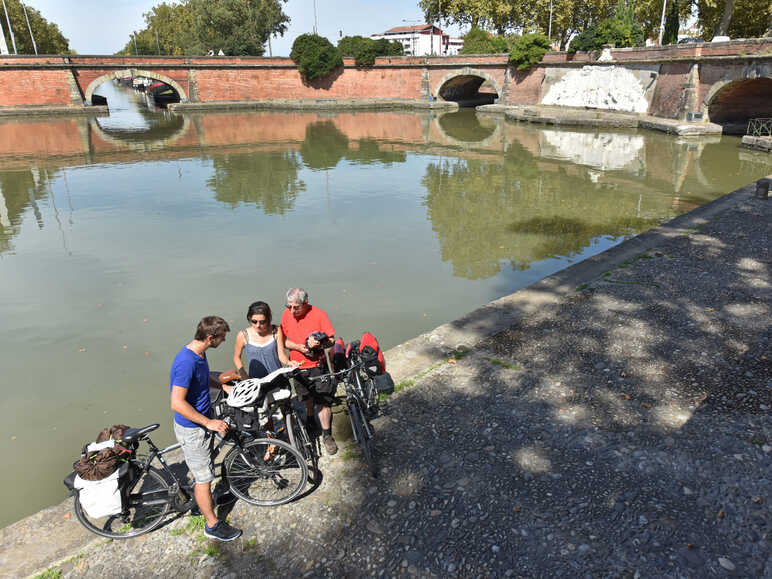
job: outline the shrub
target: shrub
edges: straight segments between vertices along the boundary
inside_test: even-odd
[[[462,54],[494,54],[505,53],[509,51],[509,46],[506,38],[502,36],[493,35],[486,31],[479,28],[473,27],[464,37],[464,45],[460,52]]]
[[[513,44],[510,54],[510,61],[513,66],[516,66],[517,70],[526,70],[540,62],[544,55],[550,48],[550,44],[548,38],[542,34],[538,33],[528,33],[516,39]]]
[[[628,23],[616,18],[602,20],[597,26],[588,28],[583,31],[571,41],[569,52],[584,51],[593,51],[600,50],[606,44],[612,44],[619,48],[637,46],[642,46],[644,42],[644,36],[641,26],[637,23]]]
[[[402,46],[399,42],[391,42],[385,39],[374,40],[360,36],[348,36],[340,39],[338,43],[338,48],[343,56],[349,57],[353,57],[357,66],[367,67],[374,65],[376,56],[391,56],[402,55],[403,51]]]
[[[343,65],[343,61],[340,51],[325,38],[314,34],[303,34],[296,38],[291,51],[290,58],[298,65],[298,69],[305,79],[309,81],[327,76],[335,70]]]

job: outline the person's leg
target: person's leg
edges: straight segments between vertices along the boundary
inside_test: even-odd
[[[332,417],[331,407],[324,405],[319,405],[318,415],[319,419],[322,429],[326,431],[331,429]]]
[[[197,484],[194,485],[194,496],[197,504],[201,512],[205,519],[206,523],[209,528],[213,528],[219,521],[214,511],[214,504],[211,493],[211,483]]]

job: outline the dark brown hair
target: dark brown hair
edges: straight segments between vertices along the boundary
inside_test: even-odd
[[[201,341],[205,340],[207,336],[211,336],[216,337],[225,335],[230,329],[228,323],[222,318],[218,316],[205,316],[198,324],[194,339]]]
[[[266,302],[261,301],[257,301],[250,304],[247,313],[247,320],[251,322],[252,316],[257,314],[265,316],[265,317],[269,325],[272,320],[272,315],[271,310],[269,306]]]

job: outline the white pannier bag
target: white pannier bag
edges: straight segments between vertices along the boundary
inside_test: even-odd
[[[119,514],[122,509],[121,494],[119,488],[119,468],[105,479],[95,481],[88,481],[76,475],[74,483],[74,487],[79,490],[78,499],[79,503],[90,517],[99,518]]]

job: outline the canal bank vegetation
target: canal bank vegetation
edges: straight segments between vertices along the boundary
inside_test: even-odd
[[[290,57],[297,65],[300,73],[306,81],[311,81],[329,76],[335,70],[343,66],[342,56],[340,50],[324,37],[314,34],[304,34],[297,37],[293,44]]]
[[[285,34],[290,18],[282,11],[282,0],[181,0],[179,2],[159,3],[143,14],[147,27],[131,34],[124,47],[118,54],[125,55],[203,55],[213,51],[216,55],[220,50],[227,55],[243,55],[262,56],[270,36]]]

